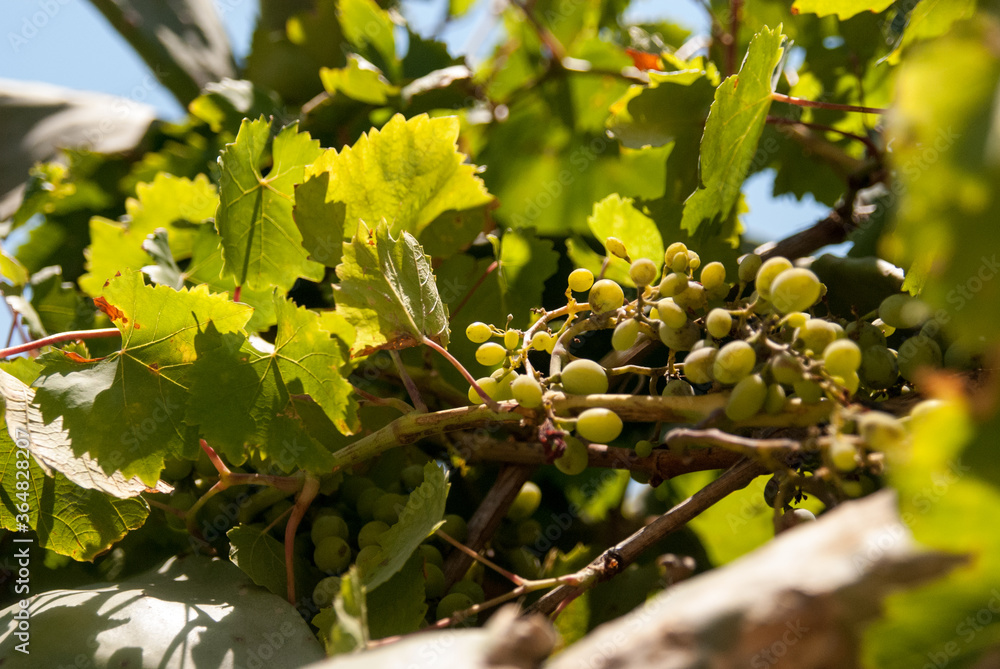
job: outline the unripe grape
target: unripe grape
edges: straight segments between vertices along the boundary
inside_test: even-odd
[[[507,357],[507,352],[505,348],[499,344],[494,342],[488,342],[480,345],[475,354],[476,359],[481,365],[488,366],[492,366],[500,364]]]
[[[899,419],[887,413],[875,411],[870,411],[859,416],[857,420],[858,431],[862,438],[871,448],[879,450],[888,450],[898,447],[905,441],[907,436],[905,427]]]
[[[375,500],[373,507],[373,519],[380,520],[388,525],[392,525],[398,522],[399,515],[406,506],[408,500],[407,496],[393,493],[388,493]]]
[[[742,379],[733,389],[727,401],[725,413],[732,421],[740,421],[748,419],[760,412],[764,406],[767,396],[767,386],[760,375],[752,374]]]
[[[488,396],[493,399],[497,393],[499,386],[498,382],[491,377],[485,377],[477,379],[477,383]],[[468,397],[471,403],[476,405],[483,404],[485,401],[474,387],[469,386]]]
[[[715,288],[724,284],[726,276],[726,270],[724,265],[720,262],[715,261],[709,263],[702,268],[700,275],[700,279],[702,284],[706,290],[711,291]]]
[[[793,329],[801,327],[810,319],[810,314],[803,312],[790,312],[781,319],[779,323],[784,326],[789,327]]]
[[[657,268],[654,262],[646,258],[639,258],[631,263],[629,271],[629,275],[635,285],[641,287],[649,285],[655,281],[657,274]]]
[[[329,536],[324,538],[316,545],[313,556],[314,564],[322,571],[339,573],[348,567],[351,559],[351,550],[345,540],[337,536]]]
[[[591,408],[583,411],[577,418],[576,431],[583,438],[595,443],[608,443],[619,436],[623,427],[622,420],[611,410],[603,408]]]
[[[756,353],[750,345],[743,341],[739,340],[728,343],[719,350],[713,365],[713,377],[722,384],[735,384],[751,373],[756,363]]]
[[[748,284],[754,281],[763,262],[761,256],[754,254],[747,254],[740,262],[738,266],[738,280]]]
[[[689,251],[687,255],[688,259],[688,266],[690,270],[697,270],[701,265],[701,260],[699,254],[693,251]]]
[[[485,593],[482,587],[474,581],[465,578],[453,584],[449,590],[449,594],[456,593],[466,594],[474,603],[483,603],[485,600]]]
[[[664,397],[691,397],[695,395],[694,388],[687,382],[681,379],[675,378],[667,382],[661,394]]]
[[[833,324],[822,319],[816,318],[811,318],[802,326],[797,330],[796,335],[799,340],[804,344],[805,348],[813,352],[818,355],[821,352],[832,342],[837,339],[837,331]]]
[[[553,340],[552,335],[547,332],[537,332],[532,336],[531,343],[532,349],[536,351],[544,351],[548,349],[550,344]]]
[[[683,363],[683,372],[686,378],[692,383],[701,384],[712,382],[712,371],[717,353],[716,349],[709,347],[704,347],[690,352],[685,359]]]
[[[801,399],[804,404],[813,404],[817,403],[822,399],[823,393],[821,386],[813,381],[808,379],[803,378],[793,384],[796,395]]]
[[[945,351],[943,357],[944,365],[952,369],[965,370],[971,370],[978,366],[978,356],[974,349],[974,342],[962,338],[952,343]]]
[[[657,304],[658,319],[673,329],[678,329],[684,326],[687,322],[687,315],[683,308],[676,303],[673,298],[668,297],[660,300]]]
[[[673,256],[670,264],[670,268],[673,272],[680,273],[685,273],[688,268],[689,260],[687,254],[683,253],[678,253]]]
[[[661,298],[666,297],[673,297],[686,290],[688,286],[688,277],[684,274],[675,272],[666,275],[659,285],[659,294]]]
[[[400,473],[400,479],[405,489],[412,490],[418,487],[423,483],[424,477],[424,467],[419,464],[412,464],[403,468]]]
[[[849,339],[839,339],[828,344],[823,351],[823,358],[824,368],[832,375],[845,377],[857,371],[861,364],[862,354],[857,344]]]
[[[524,483],[508,510],[506,516],[509,520],[520,521],[528,518],[536,511],[540,504],[541,494],[540,488],[534,483],[530,481]]]
[[[627,261],[630,260],[627,250],[623,242],[618,238],[611,236],[606,239],[605,246],[610,254]]]
[[[514,370],[506,370],[500,367],[492,375],[497,381],[497,389],[495,393],[491,395],[491,398],[500,401],[505,401],[513,398],[512,387],[512,383],[519,376]]]
[[[778,383],[773,383],[768,385],[764,406],[764,411],[769,414],[774,415],[780,413],[784,408],[786,401],[786,394],[784,388]]]
[[[705,322],[706,329],[710,335],[718,339],[728,336],[732,327],[733,318],[729,312],[724,309],[716,308],[710,311],[706,317]]]
[[[622,306],[624,299],[624,292],[620,285],[613,281],[608,279],[603,279],[594,283],[589,292],[589,304],[591,309],[594,313],[601,314],[617,309]]]
[[[897,329],[907,329],[917,327],[930,317],[930,308],[919,299],[906,294],[893,294],[883,300],[879,307],[879,318],[885,323]]]
[[[594,361],[583,359],[579,359],[569,362],[561,372],[561,382],[565,393],[585,395],[600,394],[606,393],[608,389],[608,379],[604,368]]]
[[[878,346],[885,347],[887,344],[885,335],[880,329],[869,323],[865,322],[851,322],[844,331],[847,337],[857,342],[859,348],[863,351],[872,346]]]
[[[675,256],[679,254],[687,254],[688,250],[685,244],[681,242],[674,242],[669,245],[665,251],[664,258],[665,263],[670,266]]]
[[[553,461],[555,465],[562,473],[573,476],[579,474],[585,470],[589,463],[589,456],[587,446],[580,440],[571,436],[566,436],[565,441],[566,447],[564,453]]]
[[[349,535],[348,527],[346,521],[340,516],[331,514],[327,515],[319,516],[314,520],[310,529],[310,536],[314,545],[318,544],[322,539],[331,536],[337,536],[346,540]]]
[[[458,612],[463,611],[473,606],[474,602],[466,595],[462,593],[452,593],[441,599],[437,606],[435,611],[436,619],[440,620],[454,616]]]
[[[429,600],[436,599],[444,594],[446,583],[445,577],[441,568],[433,564],[423,564],[424,588],[425,598]]]
[[[365,524],[360,530],[357,537],[357,542],[360,549],[366,546],[378,544],[378,538],[390,528],[389,524],[381,520],[374,520]]]
[[[782,273],[794,267],[791,262],[785,258],[781,257],[773,257],[764,262],[760,267],[756,274],[755,283],[755,287],[759,295],[766,299],[770,299],[770,288],[775,279]],[[797,311],[801,309],[789,309],[789,311]]]
[[[374,482],[369,478],[361,476],[345,476],[344,481],[340,489],[341,499],[352,506],[357,506],[361,494],[366,490],[375,487]]]
[[[675,351],[688,351],[698,340],[700,336],[700,330],[693,322],[687,322],[681,329],[675,329],[671,328],[665,323],[661,322],[658,330],[658,334],[661,342],[669,348]]]
[[[507,350],[512,351],[517,348],[520,341],[520,331],[509,329],[504,332],[504,345]]]
[[[430,544],[424,543],[419,546],[419,550],[425,564],[432,564],[442,569],[444,564],[442,553],[437,548]]]
[[[542,386],[537,380],[530,376],[524,375],[519,375],[511,385],[512,398],[521,406],[529,409],[536,408],[542,404],[543,392]]]
[[[895,354],[883,345],[868,346],[863,352],[861,366],[858,373],[868,387],[878,390],[884,390],[894,386],[899,376],[898,366]]]
[[[792,268],[784,271],[777,275],[770,286],[770,300],[780,313],[784,313],[804,311],[814,305],[820,296],[822,288],[818,278],[812,271],[802,268]]]
[[[364,577],[372,573],[386,557],[381,546],[377,545],[370,545],[360,549],[355,559],[355,563],[360,575]]]
[[[364,520],[371,520],[374,516],[374,505],[377,499],[384,495],[384,491],[376,487],[372,487],[364,490],[359,496],[356,505],[356,509],[360,517]]]
[[[461,543],[466,540],[468,533],[467,524],[464,518],[456,514],[447,514],[443,517],[444,525],[439,529],[444,533]]]
[[[836,375],[832,376],[833,381],[846,390],[851,397],[856,393],[860,385],[860,378],[856,370],[843,375]]]
[[[568,285],[571,290],[575,292],[584,292],[589,290],[592,286],[594,282],[594,275],[589,269],[579,268],[570,273],[568,279]]]
[[[704,287],[697,283],[690,283],[685,290],[674,296],[674,301],[684,309],[699,311],[703,309],[707,303],[707,296]]]
[[[908,339],[900,346],[897,360],[900,375],[908,381],[913,382],[921,368],[928,367],[936,368],[941,366],[942,360],[942,354],[939,345],[933,340],[926,336],[918,335]]]
[[[803,369],[801,364],[789,353],[782,352],[772,357],[769,362],[769,366],[773,379],[779,383],[786,385],[793,385],[803,378]]]
[[[466,335],[469,340],[474,343],[481,344],[489,340],[492,335],[492,329],[486,323],[480,322],[472,322],[466,329]]]
[[[828,447],[828,455],[835,468],[843,472],[848,472],[854,470],[857,466],[856,458],[857,456],[857,451],[853,444],[842,438],[835,438]]]
[[[653,442],[646,439],[641,439],[635,443],[635,454],[641,458],[647,458],[653,454]]]
[[[340,593],[341,585],[341,579],[336,576],[329,576],[320,580],[315,587],[312,594],[313,602],[320,608],[325,608],[331,606],[336,596]]]
[[[639,333],[639,323],[635,319],[629,318],[618,323],[613,332],[611,342],[615,351],[626,351],[634,345]]]

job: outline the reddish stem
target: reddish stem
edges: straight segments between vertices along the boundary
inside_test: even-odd
[[[456,307],[449,317],[449,321],[453,320],[454,318],[465,305],[484,281],[486,277],[498,268],[498,261],[493,261],[486,269],[462,299]]]
[[[422,342],[438,352],[448,360],[463,376],[466,380],[476,391],[492,411],[499,412],[501,409],[500,405],[486,393],[462,364],[443,347],[426,336]]]
[[[765,119],[767,123],[777,125],[800,125],[804,127],[825,132],[832,132],[837,133],[845,137],[862,142],[873,156],[878,156],[880,152],[878,148],[872,140],[863,136],[841,130],[831,126],[816,123],[799,121],[794,119],[773,116],[769,116]]]
[[[727,45],[727,71],[730,75],[736,73],[737,69],[736,59],[739,39],[740,21],[740,14],[742,6],[742,0],[731,0],[730,7],[730,19],[729,42]]]
[[[199,443],[202,449],[218,472],[221,482],[226,476],[231,475],[231,472],[212,447],[210,447],[205,439],[200,439]],[[227,480],[225,484],[227,488],[229,484]]]
[[[320,482],[318,477],[308,474],[294,506],[285,529],[284,543],[286,568],[287,596],[289,603],[296,606],[294,566],[293,555],[295,535],[300,522],[311,504],[319,492]]]
[[[865,113],[876,114],[883,114],[888,112],[888,109],[825,102],[809,100],[772,92],[771,97],[773,101],[783,102],[801,107]]]
[[[67,341],[105,338],[120,335],[120,331],[116,328],[106,328],[102,329],[73,331],[56,334],[16,346],[0,349],[0,360],[20,353]]]
[[[240,301],[242,285],[237,285],[234,290],[233,295],[233,302],[238,302]]]

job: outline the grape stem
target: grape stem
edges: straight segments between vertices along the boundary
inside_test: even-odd
[[[422,342],[439,353],[460,372],[470,385],[484,401],[484,404],[493,411],[500,412],[500,405],[487,394],[462,364],[443,347],[426,336]]]
[[[800,98],[774,92],[771,95],[771,99],[778,102],[782,102],[802,107],[823,109],[874,114],[884,114],[889,111],[883,108],[879,108],[817,101]]]
[[[516,586],[524,585],[527,581],[519,576],[501,567],[455,539],[443,531],[439,529],[435,531],[435,535],[444,540],[463,553],[493,570],[509,580]]]
[[[106,328],[102,329],[72,331],[60,333],[8,348],[0,349],[0,360],[20,353],[38,349],[50,345],[70,341],[113,337],[121,334],[117,328]]]
[[[491,273],[497,270],[499,263],[498,261],[493,261],[480,276],[451,313],[449,317],[449,322],[453,320],[456,315],[460,312],[469,300]]]
[[[294,565],[294,542],[297,529],[309,506],[319,493],[320,483],[319,478],[312,474],[306,473],[304,482],[293,507],[284,533],[284,552],[288,602],[294,606],[296,603]]]
[[[364,401],[374,405],[391,407],[397,409],[404,415],[415,411],[414,407],[408,404],[404,401],[393,397],[379,397],[360,388],[352,383],[353,391],[360,396]]]
[[[397,368],[401,380],[416,410],[426,414],[428,410],[427,405],[423,401],[419,390],[407,372],[398,352],[398,351],[390,349],[389,354]]]

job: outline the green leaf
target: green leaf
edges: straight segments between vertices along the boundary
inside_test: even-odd
[[[142,246],[147,236],[159,228],[168,229],[170,247],[177,259],[190,258],[195,230],[183,223],[199,223],[214,216],[219,203],[215,188],[203,174],[191,180],[159,172],[152,183],[139,184],[136,189],[137,197],[126,200],[126,222],[117,222],[95,216],[90,223],[91,244],[85,251],[87,273],[79,279],[80,286],[89,296],[100,296],[102,287],[107,280],[128,269],[137,270],[148,264],[150,258]]]
[[[355,222],[362,221],[372,227],[383,219],[388,221],[394,234],[404,231],[420,238],[431,223],[445,212],[475,212],[493,200],[476,174],[476,167],[465,162],[465,156],[455,148],[460,128],[457,117],[428,118],[425,114],[409,119],[397,114],[380,130],[373,129],[352,146],[339,152],[331,148],[307,170],[308,176],[330,172],[327,201],[345,203],[348,225],[343,234],[353,237]],[[472,234],[465,242],[470,242],[476,235]]]
[[[320,77],[326,92],[332,96],[340,94],[357,101],[373,105],[384,105],[390,98],[399,94],[400,90],[397,86],[393,86],[378,70],[370,67],[361,67],[358,57],[352,56],[348,58],[348,65],[343,68],[321,68]]]
[[[629,257],[633,260],[640,258],[649,258],[658,266],[662,263],[665,249],[661,236],[654,221],[633,207],[633,200],[613,194],[594,205],[594,210],[587,222],[591,231],[600,243],[604,244],[607,237],[615,237],[625,242]],[[629,262],[608,253],[609,264],[604,276],[629,286],[635,286],[629,275]]]
[[[373,591],[389,580],[402,569],[418,546],[441,525],[448,493],[450,485],[444,472],[435,462],[428,462],[424,468],[424,481],[410,494],[405,508],[400,512],[398,522],[377,538],[386,559],[364,576],[363,581],[368,592]]]
[[[730,217],[738,202],[742,183],[750,168],[771,102],[772,75],[781,57],[783,38],[780,25],[776,30],[764,29],[754,37],[738,74],[727,78],[718,88],[709,114],[701,144],[700,163],[700,178],[702,186],[686,200],[681,227],[693,234],[705,222],[715,229]]]
[[[286,596],[288,591],[283,544],[259,528],[240,524],[226,532],[230,543],[229,559],[251,578],[255,584],[264,587],[275,595]]]
[[[309,253],[310,259],[329,267],[335,267],[340,263],[343,251],[343,241],[346,212],[346,205],[341,202],[326,202],[326,196],[330,177],[330,173],[324,173],[309,179],[295,189],[295,206],[293,212],[293,218],[303,238],[302,245]]]
[[[16,258],[8,254],[6,250],[0,249],[0,278],[15,286],[22,286],[28,281],[28,271]]]
[[[383,9],[373,0],[342,0],[338,3],[339,9],[339,20],[345,38],[357,49],[360,54],[384,72],[394,81],[399,76],[400,64],[397,58],[394,33],[395,27],[387,11]]]
[[[373,591],[366,593],[370,638],[377,639],[406,634],[417,631],[423,622],[428,608],[425,595],[423,567],[423,556],[413,553],[399,571],[383,584]]]
[[[86,303],[85,299],[70,282],[64,281],[59,267],[49,267],[35,273],[31,279],[31,304],[38,317],[38,332],[31,332],[37,337],[42,337],[53,333],[86,329],[90,329],[94,321],[94,309]]]
[[[292,219],[294,184],[302,183],[306,166],[320,155],[319,143],[307,133],[298,133],[297,124],[286,126],[274,139],[272,149],[272,164],[265,177],[263,170],[271,123],[262,118],[255,121],[244,120],[234,143],[227,145],[220,155],[220,203],[215,223],[223,241],[224,272],[234,277],[238,285],[244,285],[254,290],[269,289],[276,286],[286,291],[300,277],[318,281],[324,276],[322,266],[309,260],[301,243],[302,238]]]
[[[529,310],[541,302],[545,281],[556,272],[560,255],[554,251],[552,241],[537,238],[532,230],[507,230],[501,238],[498,262],[497,279],[500,287],[501,307],[500,318],[495,322],[502,322],[508,314],[513,315],[512,325],[527,327],[530,317]]]
[[[948,34],[955,22],[973,17],[976,7],[976,0],[924,0],[914,5],[909,15],[905,30],[898,46],[887,58],[890,64],[898,64],[901,60],[902,52],[909,46],[918,41]]]
[[[792,9],[792,14],[805,13],[811,13],[821,17],[835,14],[841,22],[861,12],[866,12],[880,13],[892,5],[894,0],[795,0]]]
[[[388,226],[383,222],[374,230],[362,229],[349,244],[345,243],[343,261],[335,271],[342,282],[335,286],[336,313],[344,317],[358,331],[352,350],[353,356],[364,355],[383,348],[402,348],[417,344],[427,337],[447,346],[449,336],[448,315],[439,295],[430,263],[416,239],[405,231],[398,240],[391,237]]]
[[[18,440],[25,448],[15,444],[4,421],[0,435],[0,526],[12,532],[24,532],[25,525],[36,532],[38,545],[79,561],[91,561],[119,540],[128,532],[142,526],[149,512],[149,507],[141,497],[118,499],[94,489],[82,488],[57,472],[50,478],[28,453],[29,437],[19,433]],[[18,472],[27,473],[28,479],[18,477]],[[19,517],[23,510],[27,518]]]
[[[195,336],[211,322],[222,333],[239,331],[250,317],[250,308],[209,293],[206,287],[177,291],[165,286],[145,287],[141,272],[128,272],[111,280],[103,293],[109,315],[122,333],[122,350],[96,361],[74,362],[56,352],[47,357],[37,385],[36,400],[47,423],[61,415],[75,454],[89,453],[107,473],[119,469],[127,478],[136,475],[149,486],[155,484],[166,457],[193,456],[198,447],[182,418],[188,398],[187,375],[196,357]]]
[[[349,571],[342,575],[340,593],[336,596],[332,607],[323,610],[311,621],[319,630],[319,635],[324,644],[328,655],[347,653],[366,646],[369,637],[366,610],[366,595],[356,567],[352,566]]]

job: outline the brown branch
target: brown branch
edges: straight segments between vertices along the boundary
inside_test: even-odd
[[[880,157],[881,153],[878,147],[870,138],[841,130],[832,126],[811,122],[806,122],[784,117],[776,116],[767,116],[766,123],[776,125],[789,125],[800,126],[814,130],[837,133],[844,137],[856,140],[864,144],[872,157]]]
[[[821,101],[808,100],[778,93],[771,93],[771,100],[786,103],[801,107],[825,109],[839,111],[866,113],[875,114],[884,114],[888,112],[888,109],[880,108],[843,104],[833,103]]]
[[[743,4],[742,0],[731,0],[730,5],[730,27],[728,35],[729,40],[727,45],[726,58],[727,74],[735,74],[737,70],[736,59],[739,40],[740,20],[740,16]]]
[[[698,515],[712,506],[731,493],[746,486],[756,477],[767,472],[763,466],[751,460],[742,460],[703,488],[621,542],[598,556],[584,571],[589,570],[591,577],[588,581],[578,586],[563,585],[547,593],[528,609],[550,616],[565,601],[577,597],[589,587],[612,577],[630,565],[648,549],[669,534],[681,528]]]

